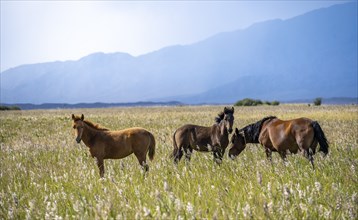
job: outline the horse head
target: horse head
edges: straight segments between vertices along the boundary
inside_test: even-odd
[[[223,118],[225,122],[225,125],[227,129],[230,134],[232,133],[233,129],[232,129],[234,121],[234,107],[228,108],[229,107],[225,107],[224,110],[224,116]]]
[[[245,149],[246,145],[245,135],[243,130],[238,130],[236,127],[235,132],[231,138],[230,143],[229,157],[232,159],[233,159],[237,156]]]
[[[73,129],[75,129],[76,133],[76,142],[79,143],[80,143],[82,138],[84,126],[84,116],[82,113],[81,117],[77,116],[76,117],[73,113],[72,115],[73,123]]]

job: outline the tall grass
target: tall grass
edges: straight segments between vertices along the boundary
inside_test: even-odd
[[[259,107],[235,107],[235,127],[242,127],[270,115],[275,115],[283,119],[289,119],[299,117],[308,117],[318,121],[330,142],[330,153],[325,159],[319,154],[315,155],[316,170],[312,170],[308,160],[300,154],[289,156],[287,163],[283,163],[279,156],[274,153],[272,163],[267,161],[263,148],[258,145],[249,145],[237,159],[231,161],[226,154],[222,165],[217,165],[210,154],[194,152],[190,165],[181,160],[178,166],[174,165],[169,157],[172,150],[172,135],[176,128],[186,123],[191,123],[210,126],[218,112],[222,110],[222,106],[90,109],[7,112],[0,112],[0,168],[0,219],[90,219],[94,218],[103,219],[247,219],[315,219],[319,218],[336,219],[357,219],[358,195],[357,173],[358,153],[358,106],[327,106],[311,107],[300,105],[283,105],[278,107],[265,106]],[[157,142],[155,160],[149,163],[150,171],[146,175],[142,172],[134,155],[120,160],[105,160],[105,179],[100,179],[95,161],[90,156],[88,149],[83,143],[76,144],[71,123],[71,113],[82,114],[88,119],[111,129],[121,129],[134,126],[144,127],[154,134]]]

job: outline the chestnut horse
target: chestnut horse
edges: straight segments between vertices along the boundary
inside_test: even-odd
[[[81,117],[72,114],[73,123],[73,127],[76,131],[76,139],[77,143],[83,142],[89,149],[92,157],[96,157],[101,179],[104,175],[104,159],[120,159],[128,156],[133,153],[137,157],[139,164],[143,167],[145,171],[148,171],[149,167],[146,162],[146,155],[148,152],[149,159],[153,160],[155,153],[155,140],[153,135],[148,131],[142,128],[132,128],[116,131],[111,131],[94,124],[88,120],[84,120],[84,116],[82,113]]]
[[[231,140],[229,155],[232,159],[239,155],[246,146],[246,143],[259,143],[265,147],[267,158],[271,160],[272,151],[275,151],[279,153],[282,159],[286,160],[286,152],[288,151],[295,154],[300,151],[308,158],[314,170],[313,156],[315,153],[318,142],[320,146],[319,151],[322,151],[326,155],[328,154],[329,146],[324,133],[317,121],[306,118],[301,118],[285,121],[281,120],[273,116],[269,116],[255,123],[249,125],[239,130],[236,128]]]
[[[213,153],[214,159],[217,163],[221,163],[225,150],[229,142],[229,133],[231,133],[234,120],[234,108],[229,108],[225,107],[223,112],[219,113],[215,119],[216,123],[210,127],[205,127],[196,125],[188,124],[181,127],[176,130],[173,135],[173,145],[174,149],[172,154],[175,164],[179,162],[183,155],[183,150],[187,161],[190,161],[191,155],[194,150],[198,151],[207,152],[212,151]]]

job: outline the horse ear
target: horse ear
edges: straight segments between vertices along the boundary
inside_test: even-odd
[[[238,134],[239,134],[239,132],[238,128],[235,128],[235,133]]]
[[[231,108],[232,113],[234,113],[234,107]]]
[[[72,114],[72,118],[74,121],[75,117],[74,114]]]
[[[226,107],[224,107],[224,114],[227,114],[228,112],[228,108]]]
[[[82,122],[84,119],[84,115],[82,113],[81,118]]]

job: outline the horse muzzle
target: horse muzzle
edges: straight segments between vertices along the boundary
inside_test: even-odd
[[[76,142],[79,144],[81,142],[81,138],[76,138]]]
[[[228,129],[229,134],[231,134],[233,130],[234,129],[229,128],[231,129]]]

